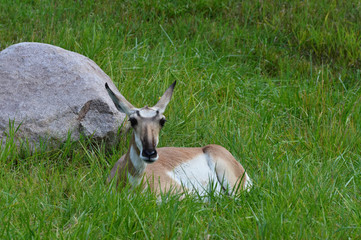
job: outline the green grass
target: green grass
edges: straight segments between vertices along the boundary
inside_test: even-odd
[[[91,58],[110,76],[127,99],[137,106],[155,104],[158,98],[173,81],[178,80],[175,92],[166,113],[168,121],[161,135],[160,146],[199,146],[214,143],[224,146],[246,167],[255,184],[253,190],[233,198],[212,196],[206,204],[188,196],[181,201],[172,196],[165,202],[158,204],[156,196],[127,189],[119,193],[104,183],[113,163],[127,150],[125,141],[109,148],[101,144],[97,145],[85,139],[76,143],[68,141],[59,148],[50,150],[40,149],[31,154],[25,146],[18,148],[10,141],[0,149],[0,239],[52,238],[89,239],[105,238],[170,239],[356,239],[361,238],[361,84],[360,18],[361,6],[360,1],[236,1],[204,0],[195,2],[183,1],[39,1],[0,1],[0,49],[22,41],[35,41],[53,44],[82,54]]]

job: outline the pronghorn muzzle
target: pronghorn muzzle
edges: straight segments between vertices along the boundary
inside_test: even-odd
[[[151,163],[155,162],[158,158],[158,155],[156,150],[154,149],[144,149],[141,154],[142,154],[142,157],[144,157],[144,161],[148,162],[146,163]]]

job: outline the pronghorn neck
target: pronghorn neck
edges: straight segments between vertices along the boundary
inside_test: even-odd
[[[137,178],[141,179],[144,172],[145,172],[146,164],[141,158],[140,160],[140,152],[135,141],[135,137],[133,132],[132,136],[131,143],[130,141],[129,149],[125,157],[126,162],[127,166],[127,171],[128,179],[131,183],[132,182]]]

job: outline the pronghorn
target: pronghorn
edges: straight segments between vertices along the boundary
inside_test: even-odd
[[[117,187],[123,187],[129,182],[133,187],[142,184],[147,185],[154,192],[158,194],[171,190],[179,193],[195,191],[202,196],[212,189],[218,193],[222,191],[230,194],[241,189],[249,190],[253,183],[242,166],[232,155],[228,150],[218,145],[209,145],[204,147],[192,148],[170,147],[156,148],[159,141],[159,133],[166,121],[163,114],[171,98],[176,82],[174,82],[166,91],[155,106],[151,107],[136,108],[120,94],[115,94],[106,83],[105,87],[118,110],[125,113],[128,117],[133,131],[132,138],[128,152],[120,158],[112,169],[109,177],[108,182],[112,180],[117,173]]]

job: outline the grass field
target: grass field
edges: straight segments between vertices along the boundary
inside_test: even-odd
[[[64,143],[59,149],[30,152],[25,149],[17,149],[10,140],[0,151],[0,239],[7,239],[133,239],[361,239],[361,31],[361,3],[355,0],[343,1],[268,1],[243,0],[159,1],[51,1],[43,0],[10,1],[0,0],[0,50],[18,42],[29,41],[49,43],[90,57],[110,76],[123,94],[136,106],[155,104],[159,97],[175,79],[178,83],[166,114],[168,121],[161,135],[160,146],[183,146],[196,147],[212,143],[223,145],[244,165],[255,184],[251,192],[234,197],[212,196],[207,204],[188,197],[180,201],[175,197],[169,197],[168,201],[158,204],[153,194],[134,192],[130,188],[116,194],[113,187],[105,185],[105,180],[113,164],[126,150],[126,141],[110,148],[86,140]]]

